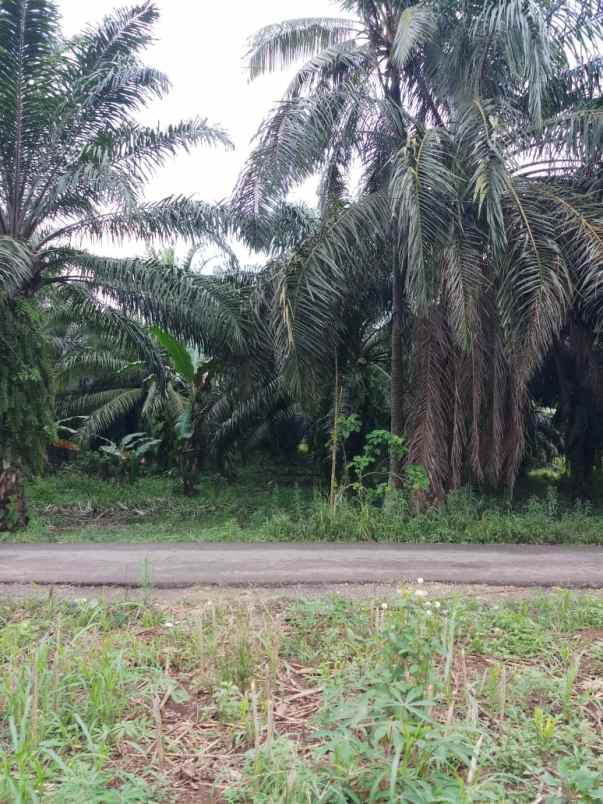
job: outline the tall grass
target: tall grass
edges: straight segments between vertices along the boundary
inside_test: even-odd
[[[318,496],[299,513],[295,511],[280,512],[264,522],[259,531],[262,539],[292,541],[377,541],[407,543],[457,543],[596,544],[603,544],[603,514],[594,514],[588,504],[578,503],[570,507],[562,507],[552,486],[544,498],[532,497],[527,501],[514,507],[491,498],[484,498],[467,489],[451,494],[441,509],[433,509],[420,513],[412,513],[403,495],[387,498],[382,507],[353,500],[342,500],[334,511],[325,499]]]

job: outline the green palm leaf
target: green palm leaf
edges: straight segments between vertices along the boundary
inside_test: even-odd
[[[307,58],[347,40],[357,28],[353,21],[343,18],[302,18],[268,26],[257,32],[251,40],[247,58],[251,78],[283,68],[300,59]]]
[[[406,66],[414,51],[428,41],[433,35],[437,29],[437,19],[433,9],[427,5],[416,4],[406,7],[400,15],[392,49],[393,60],[401,69]]]

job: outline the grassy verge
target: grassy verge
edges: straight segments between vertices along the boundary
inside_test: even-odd
[[[217,476],[204,478],[199,497],[187,498],[181,495],[176,480],[166,476],[149,476],[130,484],[102,480],[76,472],[67,472],[29,481],[27,492],[32,517],[29,528],[15,538],[26,541],[141,541],[232,541],[261,539],[261,526],[273,517],[285,512],[302,514],[312,498],[312,489],[303,486],[295,472],[280,472],[280,485],[260,472],[247,473],[234,485]]]
[[[47,600],[0,607],[0,801],[111,804],[208,801],[298,804],[305,802],[553,802],[602,800],[603,600],[561,592],[530,600],[492,605],[456,598],[433,600],[418,585],[387,601],[347,601],[337,598],[294,603],[204,605],[159,610],[146,603]]]
[[[4,540],[77,542],[82,541],[352,541],[569,544],[603,544],[603,512],[584,504],[569,505],[560,498],[554,485],[535,485],[539,494],[518,500],[513,506],[463,490],[449,497],[443,509],[412,515],[402,495],[380,507],[343,500],[334,513],[304,474],[285,467],[270,474],[255,467],[232,485],[217,477],[205,478],[200,496],[189,500],[176,493],[173,480],[166,477],[146,477],[130,485],[101,480],[71,471],[30,482],[28,490],[33,519],[28,530],[15,536],[3,536]]]

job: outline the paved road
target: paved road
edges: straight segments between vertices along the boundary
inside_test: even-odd
[[[419,576],[430,582],[516,586],[558,586],[603,588],[603,548],[596,547],[411,545],[240,544],[120,544],[100,545],[88,544],[16,545],[0,544],[0,584],[15,583],[61,584],[83,586],[143,586],[148,583],[158,588],[184,588],[200,585],[235,586],[282,586],[302,584],[371,583],[416,580]]]

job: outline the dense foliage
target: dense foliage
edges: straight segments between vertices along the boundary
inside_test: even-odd
[[[50,350],[43,334],[40,321],[42,314],[32,303],[20,302],[3,307],[3,316],[0,320],[0,461],[21,460],[39,471],[43,470],[47,444],[55,429],[53,385]],[[17,439],[12,434],[19,434]]]
[[[0,530],[10,529],[27,524],[27,517],[20,487],[19,467],[23,462],[38,472],[43,471],[47,445],[55,430],[54,416],[53,375],[50,351],[41,328],[41,312],[30,302],[20,301],[1,305],[0,328]]]
[[[161,97],[168,89],[167,77],[140,61],[140,53],[150,42],[158,11],[149,1],[112,14],[96,28],[89,28],[67,41],[60,31],[57,4],[54,0],[7,0],[0,4],[0,285],[1,349],[8,352],[0,373],[3,463],[0,469],[0,529],[10,523],[3,513],[12,497],[22,509],[19,487],[20,462],[39,469],[40,436],[53,434],[46,419],[54,414],[46,375],[50,369],[42,354],[48,348],[40,342],[39,326],[26,322],[24,305],[35,299],[42,309],[60,310],[74,321],[84,321],[103,332],[106,342],[137,349],[160,370],[160,361],[153,357],[154,346],[146,328],[149,321],[169,325],[184,297],[189,305],[196,290],[183,284],[175,272],[153,270],[153,264],[103,259],[81,248],[81,242],[140,237],[147,241],[177,234],[191,238],[215,232],[219,211],[177,196],[150,205],[141,196],[149,173],[175,152],[200,143],[230,144],[225,134],[198,117],[160,130],[137,124],[135,114],[152,98]],[[35,381],[43,386],[41,394],[36,392]]]
[[[392,487],[404,486],[406,504],[415,512],[436,505],[464,484],[511,492],[528,463],[561,456],[578,497],[588,497],[603,454],[603,362],[598,338],[602,321],[603,227],[601,8],[594,0],[533,0],[339,1],[342,17],[294,20],[269,26],[252,37],[248,58],[250,77],[297,65],[288,90],[263,124],[229,203],[217,207],[175,196],[151,205],[143,199],[147,176],[178,150],[200,144],[230,145],[226,134],[197,118],[157,131],[136,123],[136,112],[168,88],[167,78],[140,61],[158,16],[151,1],[117,12],[69,41],[61,37],[55,0],[0,0],[0,309],[5,320],[35,299],[38,335],[21,344],[18,327],[5,326],[0,349],[10,348],[44,390],[17,412],[15,374],[8,363],[0,372],[4,452],[10,455],[11,478],[32,456],[15,445],[44,442],[59,423],[59,436],[49,454],[53,461],[92,450],[106,471],[133,478],[143,462],[179,475],[186,495],[198,492],[200,473],[211,466],[230,478],[254,448],[291,456],[300,450],[314,460],[315,476],[330,477],[330,509],[350,494],[380,506]],[[126,237],[144,240],[147,256],[139,259],[101,258],[80,244]],[[291,203],[290,191],[310,178],[319,181],[317,209]],[[184,260],[152,246],[179,238],[190,240],[193,249]],[[246,244],[259,264],[246,270],[232,250],[234,236]],[[206,247],[211,242],[220,255],[219,268],[207,272]],[[16,415],[30,422],[25,438]]]
[[[603,235],[601,196],[601,10],[595,3],[437,2],[412,4],[390,0],[383,2],[340,2],[350,18],[296,20],[262,29],[251,43],[250,66],[252,76],[311,57],[293,79],[285,97],[266,121],[236,192],[237,208],[242,215],[257,216],[257,198],[266,211],[300,181],[320,173],[324,227],[295,274],[284,317],[299,359],[324,362],[333,348],[347,342],[340,304],[349,295],[352,277],[385,272],[391,287],[391,432],[408,434],[411,459],[426,468],[436,498],[466,482],[513,487],[526,454],[531,402],[543,401],[531,386],[542,363],[563,351],[572,363],[588,363],[590,408],[571,368],[552,370],[546,390],[549,405],[559,406],[559,420],[575,424],[568,453],[581,493],[602,455],[597,419],[600,364],[595,335],[599,323]],[[354,169],[361,172],[354,196],[350,199],[349,182]],[[589,409],[580,416],[575,405]]]

